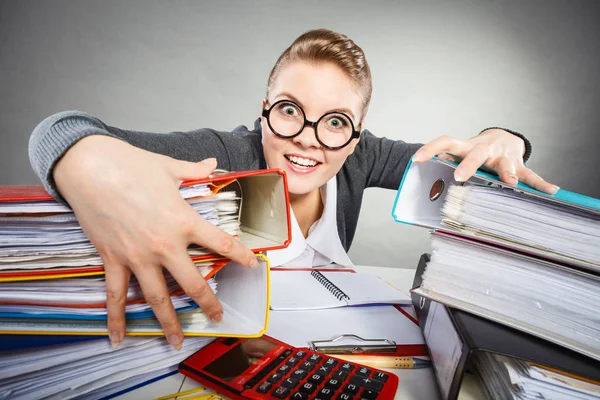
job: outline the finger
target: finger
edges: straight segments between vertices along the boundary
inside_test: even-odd
[[[165,266],[184,291],[188,294],[211,320],[218,322],[222,321],[223,310],[221,305],[213,291],[188,255],[184,250],[180,252],[174,252],[167,255],[163,261]]]
[[[114,349],[117,349],[119,345],[124,339],[126,329],[125,310],[127,297],[127,293],[131,274],[130,270],[119,264],[105,263],[104,267],[105,271],[106,297],[106,301],[109,338]]]
[[[151,307],[156,317],[160,323],[165,336],[170,344],[177,350],[180,350],[183,340],[183,335],[178,318],[170,298],[164,276],[161,268],[157,266],[153,268],[144,268],[143,273],[137,273],[136,277],[139,282],[147,302]],[[132,269],[134,273],[137,271]]]
[[[465,181],[475,174],[478,169],[486,162],[490,154],[488,145],[483,144],[478,144],[472,148],[456,168],[454,175],[455,180],[461,182]]]
[[[472,145],[471,145],[464,141],[447,136],[441,136],[426,144],[417,151],[413,157],[413,161],[418,162],[426,161],[439,154],[446,152],[462,157],[464,157]]]
[[[177,179],[182,181],[205,178],[212,174],[217,166],[217,160],[214,158],[209,158],[199,162],[191,162],[176,160],[172,160],[171,171],[172,169],[174,175]]]
[[[518,178],[516,174],[516,167],[514,162],[510,159],[506,157],[501,157],[497,163],[495,169],[502,181],[514,185],[518,184]]]
[[[218,227],[210,223],[194,212],[189,217],[193,219],[192,230],[189,234],[190,243],[194,243],[212,250],[242,265],[252,268],[258,266],[258,262],[252,251],[247,248],[238,240]]]
[[[546,181],[534,172],[528,168],[523,166],[517,170],[517,175],[522,182],[530,186],[535,189],[546,193],[553,194],[558,191],[559,187],[550,183]]]

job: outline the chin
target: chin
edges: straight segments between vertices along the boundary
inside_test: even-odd
[[[289,179],[290,176],[288,174],[288,190],[290,194],[295,195],[303,195],[311,192],[320,187],[322,185],[315,185],[314,183],[302,182],[298,182],[298,180],[293,179]]]

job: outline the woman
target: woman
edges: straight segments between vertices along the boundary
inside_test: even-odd
[[[252,131],[241,125],[232,132],[219,132],[209,129],[164,135],[120,130],[82,112],[64,112],[49,117],[37,126],[30,139],[30,159],[35,170],[51,193],[59,199],[64,198],[73,209],[86,233],[102,257],[106,274],[109,339],[115,346],[123,340],[125,329],[125,299],[130,273],[135,274],[170,343],[179,349],[183,339],[179,323],[169,298],[162,271],[165,267],[212,320],[220,321],[223,313],[220,305],[190,260],[186,250],[190,243],[197,243],[249,267],[257,266],[252,252],[195,213],[178,194],[181,181],[206,177],[217,167],[231,171],[268,168],[279,168],[287,172],[293,215],[293,237],[291,248],[269,254],[274,265],[322,265],[332,262],[351,264],[346,254],[354,236],[364,188],[381,187],[396,190],[409,160],[424,161],[437,154],[449,153],[464,158],[456,170],[457,180],[466,180],[482,165],[495,169],[505,182],[514,183],[519,179],[543,191],[554,192],[557,188],[545,182],[522,164],[531,151],[525,137],[496,128],[488,129],[467,141],[441,137],[424,146],[376,137],[362,127],[372,92],[370,70],[362,49],[345,36],[328,30],[314,30],[303,34],[280,56],[269,77],[266,96],[262,103],[262,115]]]

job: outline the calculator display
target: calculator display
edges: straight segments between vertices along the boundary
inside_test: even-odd
[[[229,382],[235,379],[250,367],[257,363],[263,357],[279,344],[264,337],[259,338],[247,339],[241,341],[227,352],[207,365],[204,369],[211,374],[225,381]]]

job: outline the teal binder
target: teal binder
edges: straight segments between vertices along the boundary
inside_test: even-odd
[[[573,211],[600,218],[600,199],[594,198],[566,190],[560,189],[553,195],[541,192],[527,185],[520,183],[513,185],[501,181],[499,177],[480,170],[466,182],[459,182],[454,179],[454,174],[457,164],[450,161],[434,158],[426,162],[418,163],[409,162],[398,190],[392,211],[392,216],[396,222],[424,227],[431,229],[449,232],[486,241],[554,261],[600,273],[600,264],[537,248],[499,237],[465,231],[458,231],[442,225],[442,209],[449,186],[456,185],[475,184],[509,189],[540,202],[547,202],[560,205]]]

